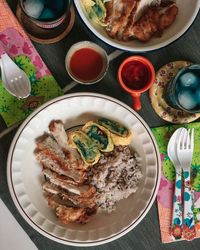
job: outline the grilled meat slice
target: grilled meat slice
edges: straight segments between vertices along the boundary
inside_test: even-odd
[[[137,39],[144,42],[149,41],[152,36],[157,35],[161,35],[164,29],[168,28],[174,21],[178,12],[178,8],[175,3],[171,1],[151,0],[112,0],[105,3],[107,14],[105,21],[107,25],[106,30],[109,36],[113,38],[117,38],[118,40],[122,40],[126,41],[132,39]]]
[[[129,40],[129,35],[131,31],[132,28],[136,22],[143,14],[149,6],[153,5],[155,1],[153,0],[137,0],[136,2],[135,0],[135,5],[130,14],[128,19],[127,24],[125,27],[121,36],[121,40]]]
[[[48,181],[43,184],[43,189],[46,194],[58,197],[60,198],[62,202],[69,201],[73,204],[74,207],[87,207],[91,208],[95,206],[96,206],[96,197],[93,193],[93,195],[89,197],[82,197],[79,195],[72,193],[69,192],[55,185]]]
[[[80,184],[84,183],[87,179],[87,177],[86,172],[76,170],[66,169],[64,168],[62,163],[59,158],[55,157],[54,156],[49,150],[44,150],[37,153],[36,152],[36,156],[37,160],[44,166],[42,167],[52,170],[61,175],[64,175],[72,179],[76,182]]]
[[[135,7],[136,7],[137,3],[138,0],[114,0],[107,3],[106,2],[107,16],[107,24],[106,28],[107,32],[110,37],[116,38],[116,37],[119,32],[119,36],[120,38],[122,34],[125,27],[126,27],[129,17],[130,14]]]
[[[56,214],[61,223],[67,224],[70,222],[75,222],[79,223],[84,224],[88,222],[91,216],[95,214],[97,210],[96,207],[91,209],[92,208],[71,208],[60,206],[59,205],[56,209]]]
[[[54,194],[51,194],[47,192],[45,193],[44,194],[44,195],[47,200],[47,201],[51,200],[53,204],[53,201],[57,204],[68,207],[80,208],[80,206],[78,206],[71,201],[67,199],[62,199],[62,197]]]
[[[87,167],[82,160],[77,150],[69,146],[67,133],[66,133],[63,122],[58,120],[53,120],[49,125],[49,130],[57,142],[59,146],[60,146],[67,157],[70,163],[71,167],[72,167],[75,169],[86,169]]]
[[[63,160],[67,166],[66,165],[67,170],[70,166],[68,166],[68,162],[69,163],[65,156],[65,155],[62,150],[57,143],[49,134],[45,134],[45,135],[38,138],[37,137],[36,143],[37,147],[35,152],[45,150],[47,149],[51,151],[57,156]]]
[[[88,197],[92,196],[95,192],[96,191],[94,187],[92,186],[84,185],[78,186],[78,185],[71,182],[70,184],[70,181],[68,177],[62,176],[48,169],[44,169],[43,172],[44,175],[46,179],[50,181],[53,184],[69,192],[80,195],[82,197]]]
[[[178,13],[178,8],[175,3],[172,3],[172,4],[163,9],[163,11],[164,9],[163,14],[161,10],[160,13],[162,13],[160,19],[159,26],[159,31],[162,31],[170,26],[174,21]]]
[[[80,185],[80,184],[76,182],[71,178],[67,176],[60,174],[57,173],[47,168],[43,168],[42,172],[46,180],[47,179],[53,179],[55,178],[65,182],[67,186],[68,185],[72,185],[76,186]]]
[[[37,160],[46,168],[50,169],[60,174],[67,176],[71,178],[76,182],[79,183],[83,183],[87,179],[86,172],[75,169],[71,166],[71,163],[66,157],[62,150],[57,143],[52,137],[48,136],[44,137],[46,138],[39,139],[36,143],[37,143],[37,147],[35,152]]]
[[[124,39],[131,38],[136,38],[141,41],[145,42],[149,41],[152,36],[157,35],[161,35],[164,29],[168,28],[174,21],[177,15],[178,11],[176,4],[172,3],[165,7],[161,6],[149,8],[143,16],[130,28],[129,29],[129,33],[125,33],[124,35]]]
[[[54,120],[50,122],[49,126],[49,130],[54,137],[57,142],[61,148],[65,148],[68,149],[69,147],[68,143],[68,139],[64,126],[63,122],[59,120]]]
[[[56,210],[56,214],[60,222],[64,224],[67,224],[71,222],[75,222],[84,224],[84,223],[88,222],[89,218],[98,211],[96,206],[92,208],[79,208],[67,207],[58,203],[50,196],[47,198],[49,206]]]
[[[125,7],[126,9],[126,1],[120,0],[112,0],[108,2],[105,5],[107,11],[107,15],[105,20],[106,24],[107,24],[106,29],[107,32],[110,37],[115,38],[115,35],[117,31],[120,26],[119,20],[121,16],[124,9]]]
[[[116,34],[115,38],[116,37],[119,40],[123,40],[124,32],[131,18],[133,20],[132,16],[132,12],[133,14],[137,8],[138,4],[138,0],[135,1],[131,0],[129,0],[124,2],[127,2],[125,8],[123,8],[123,11],[121,16],[118,21],[117,20],[113,28],[113,29]]]

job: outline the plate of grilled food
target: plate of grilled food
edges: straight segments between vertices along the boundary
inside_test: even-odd
[[[134,228],[145,216],[154,202],[159,186],[161,165],[159,152],[154,138],[148,126],[142,118],[128,106],[113,98],[103,95],[91,93],[77,93],[63,96],[46,103],[29,116],[20,127],[12,142],[9,153],[7,167],[7,178],[10,192],[15,205],[25,220],[36,230],[45,236],[53,240],[64,244],[76,246],[88,246],[104,244],[122,236]]]
[[[192,24],[198,13],[200,6],[200,0],[140,0],[82,0],[78,1],[74,1],[75,5],[80,16],[88,28],[99,38],[108,44],[112,46],[123,50],[135,52],[143,52],[150,51],[161,48],[173,42],[185,33]]]

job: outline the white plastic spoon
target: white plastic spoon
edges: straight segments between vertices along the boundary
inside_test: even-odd
[[[31,86],[30,81],[25,72],[18,67],[9,56],[6,53],[2,55],[0,60],[1,74],[2,81],[4,85],[4,86],[9,93],[15,96],[19,99],[28,97],[30,94],[31,90]]]
[[[171,234],[173,238],[173,239],[177,240],[181,238],[182,238],[183,227],[182,218],[183,209],[182,206],[182,200],[181,191],[182,181],[181,183],[182,169],[180,163],[177,156],[177,147],[178,139],[182,130],[186,129],[184,128],[179,128],[174,132],[169,141],[167,148],[167,153],[175,168],[176,175],[175,180],[175,186],[173,200],[173,210],[172,215]]]

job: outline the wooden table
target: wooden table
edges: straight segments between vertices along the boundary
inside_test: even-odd
[[[189,248],[196,250],[200,249],[200,240],[198,239],[191,242],[179,242],[168,244],[162,244],[160,240],[160,235],[158,218],[156,201],[147,215],[138,226],[126,235],[116,241],[97,247],[91,247],[90,249],[100,250],[115,249],[132,250],[130,249],[143,250],[150,249],[154,250],[175,249],[185,250]],[[83,40],[90,40],[99,44],[109,53],[113,53],[115,49],[105,44],[95,37],[85,26],[80,19],[76,12],[76,19],[75,24],[70,34],[64,40],[52,45],[45,45],[34,43],[39,53],[57,80],[61,87],[67,86],[72,81],[67,74],[65,69],[64,62],[65,56],[68,50],[73,43]],[[200,29],[200,14],[197,18],[187,33],[178,40],[165,48],[151,52],[146,53],[144,56],[148,58],[154,65],[156,70],[168,62],[178,60],[185,60],[200,63],[200,51],[199,47]],[[0,141],[0,174],[1,178],[0,187],[0,193],[2,199],[17,220],[40,250],[49,249],[59,250],[64,249],[87,249],[85,248],[78,248],[62,245],[46,238],[30,227],[20,215],[14,205],[10,196],[6,180],[6,161],[9,147],[16,130],[15,129],[3,137]],[[82,92],[95,92],[105,94],[116,98],[130,106],[132,105],[132,97],[122,90],[117,81],[117,70],[119,65],[123,59],[130,55],[130,53],[123,53],[110,63],[109,70],[105,78],[100,82],[94,85],[84,86],[79,84],[67,92],[69,93]],[[160,126],[167,123],[157,116],[150,104],[148,94],[142,94],[142,109],[138,112],[149,125],[151,127]],[[16,1],[9,0],[8,2],[15,12]],[[5,127],[1,121],[0,126],[1,130]]]

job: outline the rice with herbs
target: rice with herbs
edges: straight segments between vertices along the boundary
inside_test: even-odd
[[[139,181],[142,177],[141,169],[140,168],[139,159],[136,154],[133,154],[128,146],[116,146],[112,152],[102,154],[100,159],[98,163],[93,166],[89,174],[90,178],[90,183],[96,187],[97,191],[97,203],[100,208],[108,212],[115,210],[116,206],[116,202],[122,199],[126,198],[131,194],[136,192]]]

